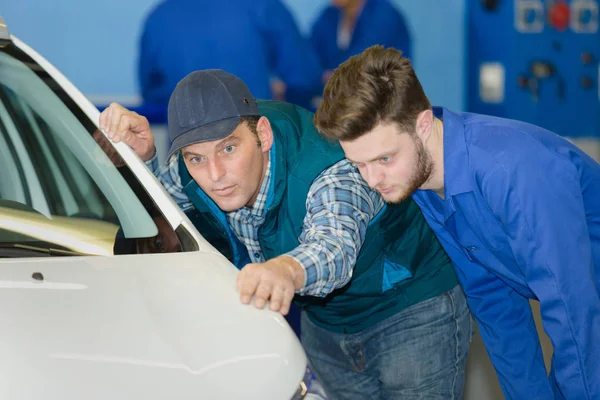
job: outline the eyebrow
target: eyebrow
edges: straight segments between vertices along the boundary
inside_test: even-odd
[[[392,152],[386,152],[388,153],[383,153],[369,160],[360,162],[351,160],[350,158],[346,157],[346,158],[350,163],[355,164],[360,164],[372,162],[378,160],[383,157],[389,156],[394,153]]]
[[[184,158],[193,157],[203,157],[203,155],[188,150],[184,150],[183,149],[182,154]]]
[[[239,141],[239,138],[233,134],[224,139],[215,146],[215,148],[220,150],[221,149],[225,147],[226,147],[232,143]]]
[[[215,148],[220,150],[230,144],[230,143],[238,141],[239,139],[237,136],[231,135],[224,139],[215,146]],[[182,154],[184,158],[191,157],[204,157],[204,155],[191,151],[187,150],[183,150]]]

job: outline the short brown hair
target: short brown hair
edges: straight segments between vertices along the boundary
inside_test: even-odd
[[[315,114],[314,124],[323,136],[333,139],[345,141],[353,140],[372,130],[378,123],[396,123],[403,132],[414,133],[416,119],[420,112],[431,109],[431,105],[408,59],[402,56],[402,51],[377,45],[369,48],[341,64],[334,72],[324,88],[323,100]]]
[[[257,127],[258,121],[259,121],[261,117],[259,116],[244,116],[240,117],[240,125],[245,123],[252,133],[256,136],[257,144],[258,147],[261,147],[261,141],[258,135]]]
[[[251,131],[253,134],[258,135],[257,129],[257,125],[260,118],[260,116],[244,116],[240,117],[240,124],[245,123]]]

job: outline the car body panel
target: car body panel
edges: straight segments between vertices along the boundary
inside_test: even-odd
[[[241,304],[235,288],[236,271],[223,256],[203,252],[100,257],[70,257],[43,259],[0,260],[0,303],[4,304],[0,317],[0,399],[162,399],[166,398],[271,399],[290,398],[304,373],[305,354],[291,329],[280,314]]]

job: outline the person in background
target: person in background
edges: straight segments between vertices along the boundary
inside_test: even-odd
[[[189,73],[196,70],[213,68],[226,70],[243,79],[257,98],[272,99],[271,82],[274,75],[280,79],[274,86],[276,96],[301,105],[322,88],[321,78],[322,72],[317,58],[307,40],[302,37],[291,14],[280,0],[166,0],[152,10],[145,21],[140,41],[138,77],[143,102],[149,106],[167,106],[169,98],[177,83]]]
[[[295,105],[277,101],[257,101],[240,78],[220,70],[204,70],[191,73],[178,84],[169,102],[169,132],[172,142],[169,160],[161,169],[157,166],[152,133],[146,119],[114,103],[100,115],[100,126],[113,141],[125,141],[155,172],[159,180],[206,239],[232,261],[240,270],[237,281],[241,302],[260,308],[266,307],[286,315],[292,299],[303,308],[301,338],[312,367],[330,399],[462,398],[466,359],[472,332],[471,317],[450,260],[414,202],[410,199],[400,204],[386,206],[381,196],[367,187],[356,168],[347,162],[338,144],[322,138],[313,125],[313,114]]]
[[[361,52],[370,46],[378,44],[399,49],[409,59],[411,55],[411,37],[403,17],[399,10],[387,0],[330,0],[331,5],[323,11],[312,26],[310,39],[313,47],[325,72],[322,79],[325,83],[333,70],[348,58]]]
[[[323,100],[316,114],[315,124],[323,136],[339,141],[347,159],[352,161],[370,187],[380,192],[387,202],[396,203],[412,195],[453,262],[506,397],[510,399],[600,399],[600,165],[573,144],[548,130],[519,121],[432,107],[409,61],[397,50],[374,46],[342,64],[333,74],[325,88]],[[552,371],[548,377],[529,300],[539,300],[544,329],[553,344]]]

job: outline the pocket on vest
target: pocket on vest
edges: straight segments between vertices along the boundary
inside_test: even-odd
[[[392,289],[396,284],[413,276],[410,270],[404,266],[387,259],[384,259],[384,266],[382,288],[382,292]]]

